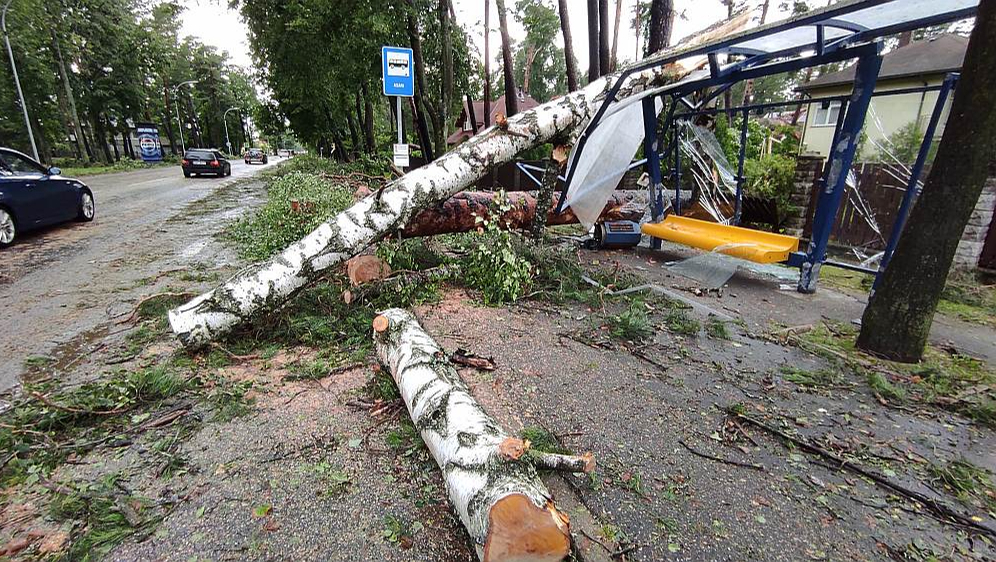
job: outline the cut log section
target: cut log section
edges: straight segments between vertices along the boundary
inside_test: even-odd
[[[472,231],[480,227],[477,218],[492,220],[490,214],[495,205],[497,194],[493,192],[461,192],[441,203],[422,211],[401,232],[401,237],[416,237]],[[504,228],[512,230],[530,229],[536,214],[537,198],[525,192],[506,193],[510,209],[500,217],[499,224]],[[645,213],[646,203],[637,203],[642,193],[627,192],[615,194],[608,200],[600,218],[604,221],[625,220],[639,221]],[[578,223],[578,219],[570,209],[560,214],[553,213],[560,194],[556,193],[549,199],[546,226],[571,224]]]
[[[384,237],[403,230],[419,212],[471,186],[496,166],[510,161],[520,152],[557,138],[569,137],[579,126],[588,122],[618,78],[618,73],[595,80],[584,88],[508,118],[506,128],[489,127],[438,159],[391,182],[320,225],[316,230],[266,262],[250,266],[237,273],[224,284],[169,312],[169,323],[175,334],[186,346],[199,347],[229,332],[238,325],[279,308],[294,294],[322,275],[324,271],[363,251]],[[617,100],[634,96],[680,79],[690,71],[687,67],[670,65],[635,72],[624,79],[616,92]],[[682,48],[670,50],[655,58],[691,51],[704,38],[734,33],[746,27],[747,19],[736,18],[684,41]]]
[[[558,561],[567,556],[571,546],[568,517],[556,509],[551,496],[530,461],[526,443],[507,435],[499,425],[475,400],[442,349],[410,313],[400,309],[391,309],[381,313],[374,321],[374,337],[380,361],[389,367],[414,424],[443,473],[450,501],[477,547],[479,556],[486,562],[509,561]]]

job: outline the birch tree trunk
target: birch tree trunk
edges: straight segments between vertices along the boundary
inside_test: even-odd
[[[442,349],[407,311],[390,308],[374,320],[374,337],[380,361],[389,367],[416,428],[442,471],[451,503],[475,544],[479,555],[485,562],[504,560],[561,560],[570,553],[569,518],[557,510],[549,493],[532,464],[523,458],[519,440],[509,437],[498,424],[475,400]]]
[[[268,261],[245,268],[219,287],[169,312],[170,325],[181,341],[188,346],[202,346],[242,324],[278,308],[325,270],[359,253],[388,235],[402,230],[419,212],[448,198],[472,185],[495,167],[511,160],[521,151],[566,135],[590,119],[614,81],[615,75],[594,81],[584,88],[508,118],[504,128],[490,127],[429,164],[400,177],[319,226],[316,230]],[[675,64],[634,73],[625,79],[618,93],[619,100],[675,80],[685,71]],[[734,32],[741,28],[718,26],[705,31],[701,37],[714,37],[718,34]]]

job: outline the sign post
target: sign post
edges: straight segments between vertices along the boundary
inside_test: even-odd
[[[402,97],[414,97],[413,51],[407,48],[384,46],[382,50],[382,64],[383,92],[385,96],[396,96],[398,141],[394,146],[394,165],[401,169],[409,166],[409,146],[404,143],[403,126]]]

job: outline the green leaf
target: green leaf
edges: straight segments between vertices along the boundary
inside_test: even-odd
[[[272,506],[268,504],[262,504],[257,506],[253,510],[253,516],[257,518],[262,518],[268,516],[272,510]]]

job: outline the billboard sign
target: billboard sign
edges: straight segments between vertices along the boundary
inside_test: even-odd
[[[162,147],[160,141],[158,129],[154,123],[135,123],[135,129],[142,160],[146,162],[157,162],[162,161],[163,157]]]

